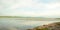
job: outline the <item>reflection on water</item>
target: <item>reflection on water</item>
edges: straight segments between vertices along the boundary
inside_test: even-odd
[[[24,30],[32,28],[38,26],[45,24],[51,23],[54,22],[59,22],[57,21],[33,21],[21,20],[12,19],[8,19],[4,18],[5,19],[0,19],[0,30],[4,27],[6,28],[4,29],[9,28],[7,29],[13,28],[13,30],[17,30],[15,29],[20,30]]]

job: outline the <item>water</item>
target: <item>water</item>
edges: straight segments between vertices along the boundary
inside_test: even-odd
[[[11,27],[13,27],[19,30],[24,30],[36,27],[37,26],[39,26],[45,24],[56,22],[60,22],[58,21],[33,21],[27,20],[29,21],[25,20],[21,20],[14,18],[0,18],[0,27],[8,27],[6,28]]]

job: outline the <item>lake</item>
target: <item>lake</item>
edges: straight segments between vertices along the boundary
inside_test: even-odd
[[[14,18],[0,18],[0,27],[5,27],[6,28],[13,27],[19,30],[24,30],[32,28],[45,24],[47,24],[55,22],[60,22],[55,20],[56,21],[40,21],[28,20],[21,20]]]

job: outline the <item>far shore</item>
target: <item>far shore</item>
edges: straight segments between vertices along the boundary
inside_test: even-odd
[[[19,20],[60,20],[60,18],[50,18],[38,17],[25,17],[13,16],[0,16],[0,18],[15,18]]]

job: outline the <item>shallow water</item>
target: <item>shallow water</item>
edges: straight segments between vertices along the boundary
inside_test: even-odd
[[[0,26],[3,27],[15,27],[15,28],[20,30],[24,30],[36,27],[37,26],[39,26],[45,24],[56,22],[60,22],[58,21],[33,21],[27,20],[29,21],[25,20],[21,20],[14,18],[0,18]]]

